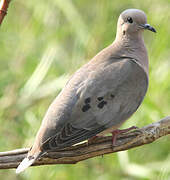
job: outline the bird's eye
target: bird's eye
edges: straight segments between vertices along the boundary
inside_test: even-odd
[[[127,20],[129,23],[133,23],[133,19],[130,17],[128,17]]]

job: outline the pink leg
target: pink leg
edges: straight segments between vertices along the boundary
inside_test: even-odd
[[[93,137],[92,137],[87,140],[87,145],[90,144],[98,138],[100,137],[104,137],[102,135],[98,136],[97,135]]]
[[[95,137],[90,137],[92,138],[88,139],[87,144],[89,144],[93,142],[95,140],[96,140],[98,136],[93,136]]]
[[[116,146],[117,135],[118,136],[120,134],[128,132],[132,130],[137,129],[137,127],[136,126],[132,126],[132,127],[125,129],[121,130],[117,129],[112,132],[112,145],[115,146]]]

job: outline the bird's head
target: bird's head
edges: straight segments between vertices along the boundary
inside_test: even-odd
[[[124,11],[120,14],[118,21],[118,26],[119,36],[121,32],[122,35],[135,35],[135,33],[138,34],[144,30],[149,30],[153,32],[157,32],[156,31],[153,27],[148,24],[147,23],[147,18],[144,12],[140,10],[136,9],[128,9]]]

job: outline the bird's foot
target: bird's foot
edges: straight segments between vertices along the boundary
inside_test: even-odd
[[[126,133],[132,130],[137,129],[139,128],[135,126],[132,126],[132,127],[125,129],[119,130],[121,129],[117,129],[112,132],[112,147],[116,146],[117,135],[118,136],[120,134]]]
[[[94,142],[97,138],[101,137],[103,136],[96,136],[89,138],[87,141],[87,145],[88,145]]]

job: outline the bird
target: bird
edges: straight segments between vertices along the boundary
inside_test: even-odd
[[[120,15],[117,24],[117,31],[115,39],[110,45],[102,50],[87,63],[74,73],[65,86],[49,107],[43,119],[39,130],[37,134],[33,145],[25,158],[16,169],[16,173],[20,173],[33,164],[38,159],[48,152],[66,148],[94,137],[110,133],[114,135],[121,133],[118,128],[128,119],[129,119],[142,103],[148,88],[149,76],[148,53],[143,38],[143,31],[148,30],[153,32],[157,32],[151,25],[147,23],[147,19],[146,15],[142,10],[136,9],[126,9]]]

